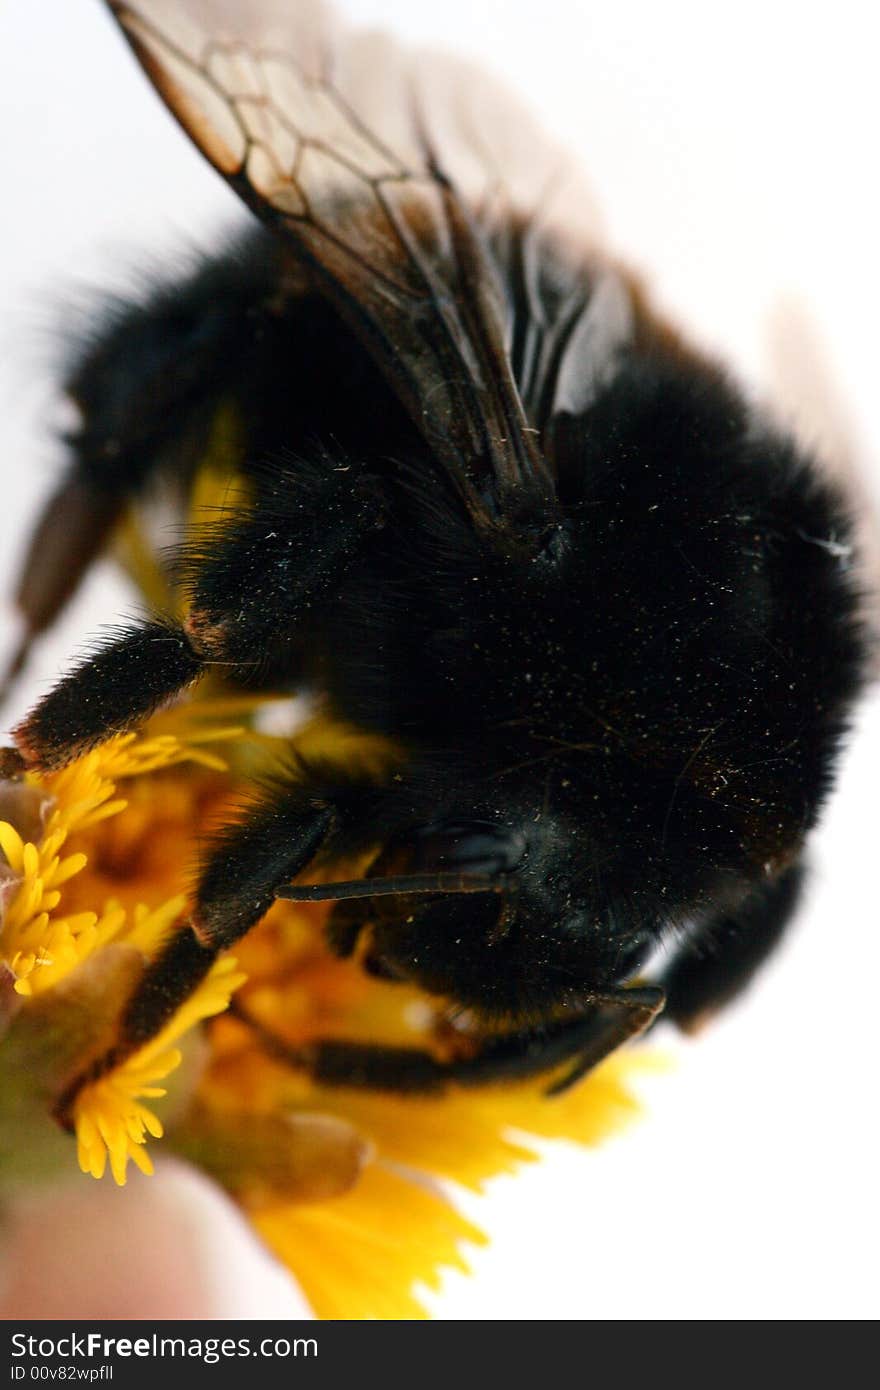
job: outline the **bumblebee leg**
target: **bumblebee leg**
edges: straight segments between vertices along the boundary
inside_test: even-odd
[[[26,665],[33,644],[42,633],[49,628],[75,591],[83,576],[103,548],[119,516],[121,499],[93,485],[75,468],[52,496],[40,515],[30,541],[13,600],[22,622],[22,637],[3,675],[0,696],[0,702]]]
[[[235,1014],[252,1028],[260,1044],[278,1060],[307,1070],[318,1084],[408,1094],[439,1094],[451,1084],[465,1087],[518,1080],[543,1075],[573,1061],[569,1069],[546,1089],[549,1096],[566,1090],[629,1038],[645,1030],[663,1007],[663,991],[654,987],[634,987],[599,996],[588,1012],[567,1023],[488,1036],[480,1042],[474,1055],[442,1062],[426,1050],[332,1040],[319,1040],[299,1046],[290,1046],[238,1007]]]
[[[207,554],[189,558],[196,572],[191,583],[193,606],[185,626],[160,618],[123,629],[110,644],[91,655],[50,691],[14,732],[18,747],[28,766],[47,769],[60,767],[110,736],[131,729],[215,666],[246,677],[275,656],[284,669],[284,650],[291,648],[323,599],[332,595],[333,586],[370,532],[382,523],[379,494],[364,487],[355,472],[340,474],[323,468],[303,497],[280,516],[271,494],[244,516],[219,532]]]
[[[383,525],[384,503],[378,482],[368,480],[356,464],[334,467],[340,460],[319,455],[313,464],[279,465],[263,472],[260,502],[184,555],[184,580],[192,603],[186,626],[190,641],[209,660],[237,663],[243,668],[273,664],[283,669],[292,644],[302,640],[304,624],[315,622],[320,605],[334,594],[348,565],[360,553],[366,540]]]
[[[574,1065],[548,1088],[547,1095],[558,1095],[568,1090],[627,1041],[646,1031],[665,1008],[666,998],[663,988],[656,986],[632,987],[614,992],[603,1005],[591,1031],[584,1036],[578,1049]]]
[[[226,828],[203,869],[190,922],[170,942],[143,977],[123,1017],[121,1042],[129,1051],[155,1035],[203,977],[219,953],[233,945],[259,921],[273,903],[277,888],[297,875],[310,862],[328,837],[334,820],[334,811],[327,805],[309,805],[309,798],[298,787],[283,797],[262,804],[238,824]]]
[[[143,974],[120,1019],[115,1046],[70,1083],[56,1105],[56,1117],[68,1124],[71,1106],[80,1088],[106,1073],[160,1031],[211,968],[219,953],[233,945],[263,916],[274,900],[277,888],[305,869],[331,834],[337,818],[336,809],[305,785],[296,785],[253,808],[243,820],[224,829],[204,867],[198,887],[191,919],[178,930]]]
[[[706,923],[695,937],[686,944],[659,981],[667,991],[666,1015],[685,1031],[695,1031],[717,1011],[741,992],[780,940],[798,905],[805,874],[802,864],[796,864],[757,891],[736,911]]]
[[[59,615],[94,560],[101,554],[128,501],[145,490],[157,473],[184,476],[203,454],[217,408],[238,390],[253,371],[254,339],[268,320],[262,305],[273,293],[268,264],[264,271],[255,259],[250,269],[234,254],[206,264],[189,279],[157,288],[143,303],[111,304],[94,332],[84,335],[84,342],[63,383],[63,392],[79,411],[80,423],[65,439],[71,457],[67,472],[40,515],[27,549],[15,596],[25,633],[3,681],[4,690],[24,666],[32,644]]]
[[[121,630],[110,644],[91,655],[53,688],[12,733],[27,767],[45,770],[57,769],[112,736],[134,727],[200,677],[204,661],[189,641],[184,631],[172,622],[158,619]]]

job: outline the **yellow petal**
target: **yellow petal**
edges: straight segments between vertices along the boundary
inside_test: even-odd
[[[4,821],[0,821],[0,846],[10,866],[14,872],[20,874],[23,870],[24,841],[12,825]]]

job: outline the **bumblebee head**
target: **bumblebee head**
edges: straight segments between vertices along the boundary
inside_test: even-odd
[[[630,977],[656,944],[657,915],[619,915],[600,905],[601,896],[573,852],[572,828],[550,819],[517,819],[440,820],[415,830],[386,849],[373,866],[372,876],[356,886],[358,900],[338,902],[327,927],[331,946],[341,954],[350,954],[363,933],[367,938],[365,965],[374,974],[407,982],[468,1009],[485,1020],[524,1023],[578,1005],[595,990],[614,986]],[[333,885],[332,893],[339,894],[345,885]]]

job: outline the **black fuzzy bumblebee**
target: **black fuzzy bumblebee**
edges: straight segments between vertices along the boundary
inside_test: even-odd
[[[392,739],[400,754],[385,778],[357,776],[339,765],[305,765],[222,834],[203,867],[193,915],[147,972],[128,1007],[113,1061],[155,1033],[223,950],[251,928],[277,897],[338,901],[327,932],[333,949],[350,954],[367,934],[366,965],[469,1009],[477,1038],[466,1056],[442,1062],[424,1052],[326,1041],[295,1058],[326,1082],[410,1090],[547,1072],[554,1090],[570,1084],[664,1010],[685,1029],[736,993],[778,940],[798,900],[804,842],[828,792],[839,743],[864,673],[866,645],[843,505],[815,464],[653,313],[639,284],[604,254],[554,152],[501,93],[464,66],[403,54],[384,38],[339,31],[325,7],[300,0],[114,0],[111,7],[142,64],[187,132],[263,222],[222,256],[118,318],[84,354],[66,385],[82,414],[70,471],[35,537],[19,597],[33,633],[49,622],[134,495],[193,470],[219,412],[232,406],[244,429],[242,465],[254,498],[187,561],[191,610],[183,627],[160,617],[127,629],[53,690],[16,732],[26,765],[51,769],[138,722],[215,667],[256,688],[314,689],[345,722]],[[313,886],[310,878],[381,845],[364,879]]]

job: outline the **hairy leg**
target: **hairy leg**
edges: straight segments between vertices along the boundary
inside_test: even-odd
[[[69,454],[68,468],[38,519],[14,594],[25,632],[4,681],[8,684],[24,666],[32,643],[59,615],[93,561],[105,548],[128,503],[146,490],[158,473],[184,476],[203,455],[218,406],[251,390],[272,296],[278,293],[271,258],[248,255],[243,244],[174,283],[158,286],[140,302],[99,304],[96,326],[83,334],[83,341],[72,357],[61,388],[80,414],[79,424],[64,438]]]
[[[655,987],[631,987],[596,995],[582,1013],[566,1022],[490,1034],[478,1041],[469,1056],[441,1061],[426,1050],[332,1039],[291,1047],[239,1008],[234,1012],[251,1027],[262,1046],[280,1061],[307,1070],[318,1084],[407,1094],[439,1094],[450,1085],[467,1086],[521,1080],[565,1069],[547,1088],[548,1096],[563,1093],[629,1039],[644,1031],[663,1008],[663,991]]]
[[[97,1058],[84,1073],[74,1078],[57,1103],[56,1111],[62,1122],[69,1122],[71,1104],[82,1086],[106,1073],[159,1032],[208,972],[218,955],[245,935],[267,911],[281,888],[300,873],[343,832],[349,845],[354,841],[349,822],[358,820],[357,808],[362,797],[369,797],[373,789],[316,775],[279,788],[247,809],[242,818],[221,830],[202,868],[190,915],[146,969],[121,1016],[113,1049]]]
[[[238,672],[245,678],[260,670],[269,657],[292,651],[321,603],[332,598],[333,587],[371,533],[381,525],[382,505],[377,490],[364,482],[356,469],[341,471],[304,465],[293,479],[284,472],[275,495],[265,495],[254,508],[216,534],[207,552],[191,558],[191,613],[184,626],[159,617],[124,629],[80,664],[41,701],[14,732],[18,748],[29,767],[57,768],[113,735],[131,729],[196,681],[207,669],[218,666],[228,674]]]

